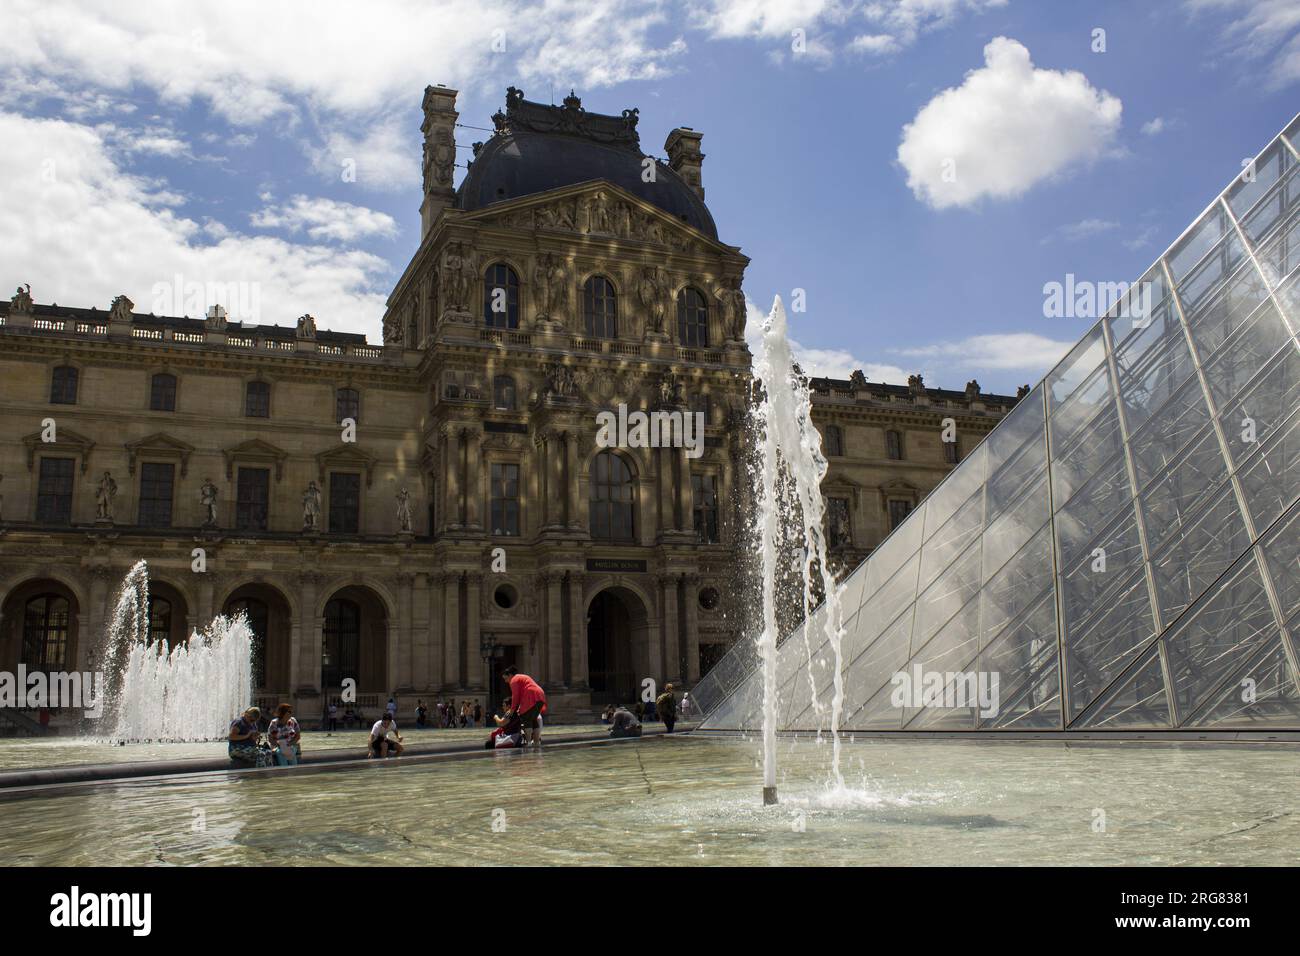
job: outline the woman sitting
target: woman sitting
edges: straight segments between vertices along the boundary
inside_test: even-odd
[[[231,723],[228,738],[228,755],[233,763],[250,767],[260,767],[269,766],[271,762],[270,751],[259,747],[260,733],[258,722],[261,716],[260,708],[250,707],[244,711],[242,715]]]
[[[276,718],[269,724],[268,737],[278,765],[283,766],[296,766],[301,756],[301,735],[298,723],[292,715],[292,706],[283,702],[277,707]]]

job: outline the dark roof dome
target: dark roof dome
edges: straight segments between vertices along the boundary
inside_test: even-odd
[[[670,166],[656,160],[654,182],[642,180],[644,154],[640,151],[636,109],[624,110],[621,116],[590,113],[582,108],[578,97],[571,94],[560,107],[524,101],[522,92],[512,87],[507,90],[507,112],[494,114],[496,130],[486,143],[476,148],[475,157],[457,192],[457,207],[470,212],[491,204],[593,180],[606,180],[694,227],[712,239],[718,238],[714,220],[702,200]]]

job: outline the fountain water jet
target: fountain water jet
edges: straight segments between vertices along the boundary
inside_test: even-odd
[[[229,618],[219,615],[201,631],[194,631],[188,641],[171,648],[166,641],[149,644],[148,568],[142,560],[132,567],[123,582],[106,638],[105,659],[108,718],[112,741],[196,741],[222,739],[229,720],[250,704],[252,689],[252,632],[244,615]]]
[[[839,728],[843,697],[841,643],[843,632],[839,594],[828,565],[821,484],[828,467],[821,450],[821,436],[812,422],[807,379],[796,369],[787,335],[787,319],[779,295],[762,327],[761,347],[754,371],[763,391],[751,414],[762,451],[755,528],[761,544],[763,626],[757,639],[762,667],[763,697],[764,804],[776,804],[776,671],[778,579],[781,543],[791,538],[802,554],[802,613],[805,654],[811,665],[812,647],[809,631],[820,623],[833,652],[834,680],[830,719],[832,743],[832,786],[843,789]],[[825,601],[814,615],[814,567]],[[811,666],[806,667],[815,711],[821,713]]]

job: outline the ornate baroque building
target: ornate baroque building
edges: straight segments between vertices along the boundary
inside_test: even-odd
[[[0,669],[92,670],[120,580],[136,559],[150,563],[152,636],[177,642],[220,612],[245,611],[257,635],[259,703],[290,699],[309,722],[354,677],[364,710],[395,692],[407,715],[418,697],[498,697],[492,674],[513,663],[544,682],[556,716],[577,717],[610,700],[631,700],[645,678],[691,686],[736,635],[741,609],[732,581],[740,528],[742,425],[750,373],[742,283],[747,257],[721,240],[703,198],[701,134],[683,127],[669,134],[666,164],[640,152],[636,109],[613,117],[587,112],[572,94],[560,107],[532,103],[513,87],[459,187],[453,188],[456,91],[433,86],[425,90],[422,234],[419,247],[387,302],[382,347],[355,335],[318,330],[310,315],[289,326],[237,323],[216,305],[201,318],[144,314],[123,294],[106,311],[36,304],[22,287],[0,317]],[[951,465],[937,439],[942,418],[955,415],[962,442],[976,442],[1012,400],[866,385],[818,379],[814,418],[827,434],[833,542],[846,556],[866,554],[904,503],[915,503]],[[703,447],[598,447],[596,414],[629,409],[704,415]]]

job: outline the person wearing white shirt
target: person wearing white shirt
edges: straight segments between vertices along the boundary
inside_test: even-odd
[[[389,755],[390,751],[395,755],[400,755],[404,749],[401,736],[398,732],[393,718],[390,713],[385,713],[383,717],[372,726],[369,739],[369,755],[385,758]]]

